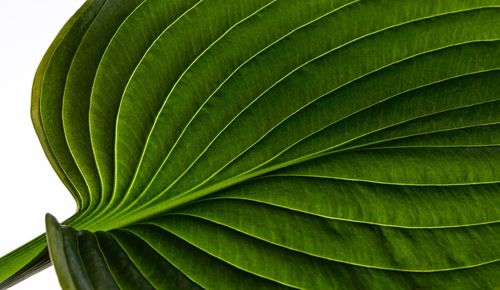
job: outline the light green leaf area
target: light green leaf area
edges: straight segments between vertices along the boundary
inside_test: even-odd
[[[500,286],[500,6],[499,0],[234,0],[89,0],[67,23],[45,55],[34,80],[32,117],[47,157],[75,199],[79,212],[62,223],[47,215],[47,241],[41,236],[0,259],[0,288],[9,287],[53,262],[63,289],[494,289]]]

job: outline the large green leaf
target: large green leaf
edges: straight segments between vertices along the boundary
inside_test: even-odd
[[[60,225],[54,217],[47,215],[48,250],[42,235],[0,260],[0,288],[8,287],[53,262],[63,289],[256,289],[279,288],[324,289],[492,289],[500,286],[500,40],[500,0],[237,0],[89,0],[64,27],[40,64],[34,83],[32,113],[35,127],[48,158],[78,203],[78,212]]]

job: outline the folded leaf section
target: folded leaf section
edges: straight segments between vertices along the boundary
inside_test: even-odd
[[[72,228],[61,225],[52,217],[48,214],[47,221],[47,230],[50,253],[63,289],[221,289],[278,289],[287,287],[240,270],[194,247],[175,236],[159,228],[147,225],[138,226],[134,228],[92,233],[85,231],[77,231]]]
[[[63,128],[62,111],[64,90],[67,74],[75,53],[85,33],[100,10],[104,1],[87,1],[61,31],[56,39],[45,55],[35,77],[32,96],[32,117],[34,125],[45,152],[59,176],[73,195],[80,211],[86,210],[99,192],[91,192],[83,173],[76,163],[69,149]]]

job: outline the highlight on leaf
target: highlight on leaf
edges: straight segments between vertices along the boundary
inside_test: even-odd
[[[61,223],[47,214],[47,232],[0,259],[0,288],[7,288],[53,263],[63,289],[492,289],[500,286],[500,72],[500,2],[496,0],[308,0],[88,0],[62,29],[43,58],[35,77],[31,112],[35,128],[48,159],[76,201],[79,211]]]

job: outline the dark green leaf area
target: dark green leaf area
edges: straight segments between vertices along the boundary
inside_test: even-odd
[[[61,33],[66,32],[66,35],[58,35],[52,46],[44,57],[36,75],[33,89],[32,106],[32,117],[35,128],[46,153],[55,169],[69,188],[76,200],[79,210],[84,211],[89,207],[93,199],[90,195],[97,197],[98,192],[91,193],[85,179],[70,151],[65,135],[61,113],[63,105],[63,98],[66,82],[66,78],[74,55],[86,31],[100,11],[105,1],[93,1],[88,3],[76,13],[75,18],[70,20]]]
[[[65,25],[46,54],[35,77],[32,110],[34,124],[48,158],[78,204],[78,213],[60,225],[53,217],[47,217],[48,249],[63,289],[263,289],[286,288],[311,289],[493,289],[500,286],[500,62],[500,2],[496,0],[137,0],[89,0]],[[42,235],[0,260],[0,285],[9,285],[48,264]]]
[[[384,111],[377,110],[377,122],[373,121],[372,111],[367,109],[405,91],[446,79],[487,69],[487,63],[473,60],[485,56],[476,50],[489,50],[488,56],[498,51],[498,43],[473,44],[475,42],[500,38],[500,22],[492,19],[491,26],[498,26],[498,30],[481,30],[477,26],[484,17],[493,19],[496,9],[485,9],[447,15],[413,22],[390,29],[383,33],[376,33],[344,46],[326,51],[317,58],[308,56],[297,66],[282,73],[276,71],[277,77],[262,77],[262,73],[248,74],[258,79],[250,82],[243,76],[244,82],[231,78],[240,87],[226,90],[227,82],[219,91],[220,95],[209,100],[205,109],[195,116],[190,126],[181,137],[178,148],[189,148],[188,152],[170,154],[171,158],[179,158],[166,163],[165,175],[160,175],[147,191],[167,188],[166,198],[193,189],[193,184],[224,182],[236,174],[240,175],[263,165],[283,166],[298,159],[304,159],[381,128],[419,117],[417,107],[411,116],[402,107],[397,115],[384,124]],[[386,78],[375,87],[363,87],[364,94],[357,94],[356,86],[374,82],[364,77],[380,74],[379,82],[390,65],[413,66],[407,71],[392,71],[400,77],[392,82]],[[315,106],[316,101],[333,97],[337,90],[350,84],[350,94],[342,94],[336,97],[337,101]],[[458,98],[456,103],[443,101],[441,109],[436,104],[436,110],[445,110],[468,105],[457,103],[466,97]],[[433,33],[440,33],[444,37],[431,41],[424,41]],[[339,130],[351,135],[344,140],[336,140]],[[375,108],[391,111],[393,101]],[[434,108],[420,100],[428,115]],[[340,65],[346,59],[356,59],[347,67]],[[336,122],[362,110],[364,111],[343,122]],[[368,132],[360,131],[367,122],[372,126]],[[475,99],[464,92],[469,103]],[[190,164],[185,170],[178,164]],[[437,71],[427,76],[429,70]],[[450,54],[444,52],[449,46]],[[458,29],[459,33],[450,33]],[[465,59],[461,63],[456,59]],[[194,134],[202,130],[203,134]],[[273,72],[278,69],[273,65]],[[235,95],[234,91],[242,92]],[[360,123],[361,115],[364,121]]]
[[[140,4],[143,0],[107,0],[103,5],[83,36],[73,57],[66,77],[61,117],[68,146],[75,161],[86,180],[90,189],[94,194],[94,205],[101,203],[98,199],[103,198],[100,177],[97,169],[90,139],[89,124],[89,107],[94,78],[103,53],[118,27],[131,12]]]
[[[470,289],[491,288],[499,282],[493,273],[499,269],[499,262],[493,262],[476,267],[463,269],[423,272],[419,272],[395,270],[386,270],[330,260],[308,254],[264,241],[228,227],[199,218],[181,216],[158,218],[150,222],[194,245],[202,250],[239,268],[274,281],[298,288],[311,289],[423,289],[437,287],[456,289]],[[385,248],[392,252],[394,248]],[[480,277],[490,277],[484,280]],[[344,238],[339,235],[337,239]]]
[[[92,233],[85,231],[77,231],[71,228],[58,224],[54,218],[49,217],[47,222],[49,246],[55,267],[63,289],[208,289],[271,289],[290,288],[277,282],[263,278],[237,268],[205,252],[200,250],[176,236],[156,226],[146,225],[135,226],[127,229]],[[208,269],[212,275],[205,274]]]
[[[345,221],[337,221],[271,206],[260,206],[255,202],[220,199],[202,202],[174,213],[123,229],[97,233],[81,232],[59,225],[55,219],[48,219],[48,242],[55,265],[61,279],[78,283],[67,289],[114,289],[118,284],[120,289],[267,289],[274,288],[339,289],[380,289],[385,285],[386,289],[416,289],[440,286],[456,289],[490,289],[499,282],[494,273],[499,270],[498,251],[494,245],[477,245],[480,241],[477,236],[494,235],[498,233],[497,225],[486,225],[463,230],[456,228],[445,228],[436,230],[399,228],[362,224],[350,225]],[[489,253],[484,252],[483,257],[467,250],[474,247],[491,248]],[[391,270],[386,266],[399,266]],[[347,260],[339,260],[344,254]]]
[[[136,171],[137,176],[132,181],[129,198],[139,195],[157,173],[157,169],[163,165],[166,153],[177,143],[177,137],[182,133],[197,109],[205,103],[231,75],[253,61],[259,54],[283,41],[296,31],[334,13],[344,5],[349,6],[354,2],[342,1],[317,1],[313,2],[295,1],[268,1],[257,10],[236,22],[231,26],[227,26],[226,31],[215,40],[186,67],[172,87],[164,86],[162,90],[166,96],[159,101],[165,101],[162,110],[162,116],[154,122],[153,127],[158,129],[152,130],[149,137],[151,141],[146,143],[144,154]],[[142,103],[137,103],[129,108],[128,101],[134,95],[124,96],[123,108],[129,110],[137,110],[137,107],[143,107]],[[172,69],[163,63],[156,69]],[[124,148],[128,150],[129,143],[124,143]],[[124,129],[132,129],[125,126],[129,122],[124,122]],[[145,57],[157,57],[148,53]],[[124,130],[123,134],[130,134]],[[246,1],[250,4],[255,1]]]
[[[104,199],[108,201],[111,197],[114,180],[114,145],[116,115],[124,89],[127,85],[129,77],[132,73],[143,55],[160,34],[198,1],[194,0],[177,0],[173,1],[155,0],[149,0],[142,3],[136,8],[116,30],[101,57],[92,86],[92,93],[88,117],[90,134],[97,167],[102,181]]]
[[[436,228],[430,229],[423,228],[415,229],[331,219],[312,215],[250,201],[234,200],[212,200],[199,203],[195,206],[175,213],[207,220],[279,246],[325,259],[374,268],[410,271],[433,271],[468,267],[492,262],[500,258],[500,249],[487,241],[499,239],[499,223],[469,227]],[[474,248],[481,248],[482,252],[474,252]],[[479,235],[485,239],[476,239]]]
[[[248,200],[330,219],[405,228],[435,228],[462,227],[483,224],[496,223],[500,218],[500,210],[496,205],[500,203],[500,187],[498,183],[477,185],[419,186],[378,183],[314,176],[291,176],[281,175],[262,178],[223,191],[213,196],[212,199],[225,199]],[[368,169],[372,171],[381,169],[373,167]]]

